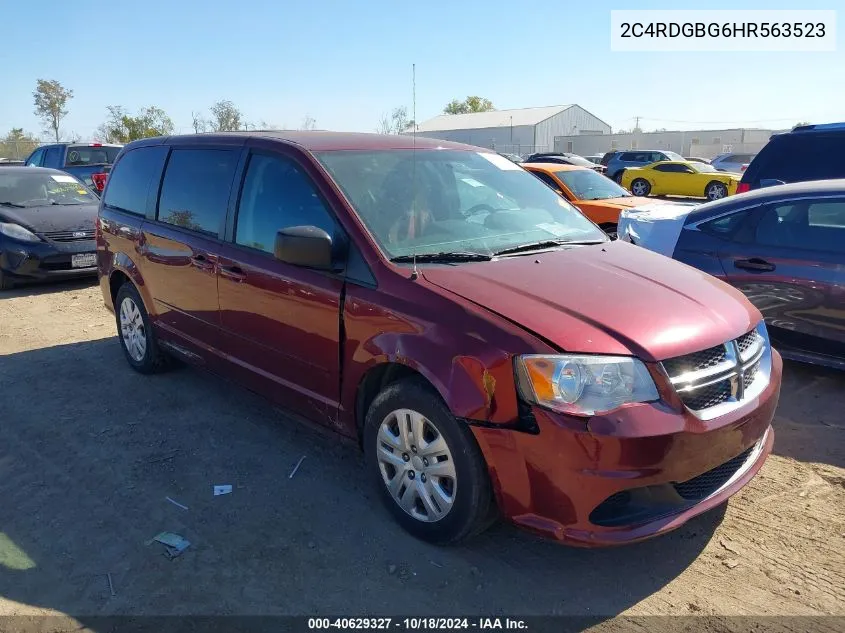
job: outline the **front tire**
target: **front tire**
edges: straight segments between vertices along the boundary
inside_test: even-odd
[[[388,386],[375,398],[366,416],[363,438],[366,466],[385,504],[398,523],[417,538],[437,544],[455,543],[479,533],[489,526],[495,516],[495,507],[485,461],[471,432],[457,421],[437,394],[419,379],[409,379]]]
[[[650,183],[646,180],[641,178],[636,178],[631,184],[631,193],[636,196],[643,197],[647,197],[651,191],[651,187]]]
[[[130,282],[126,282],[118,290],[115,301],[115,311],[116,321],[120,343],[126,358],[131,367],[142,374],[150,374],[159,372],[166,368],[168,359],[159,348],[143,301],[136,287]]]
[[[728,195],[728,188],[722,183],[717,181],[713,181],[709,183],[705,189],[705,197],[710,201],[722,199]]]

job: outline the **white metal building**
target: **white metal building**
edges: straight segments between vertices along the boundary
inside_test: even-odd
[[[555,137],[585,134],[609,134],[611,130],[609,125],[578,105],[565,105],[492,111],[488,112],[450,115],[443,114],[418,124],[416,132],[421,136],[470,144],[499,151],[520,154],[553,150]]]
[[[591,155],[616,150],[640,149],[645,150],[669,150],[685,156],[694,156],[710,159],[721,153],[731,152],[755,154],[762,149],[776,130],[762,129],[736,128],[738,129],[640,132],[617,134],[587,135],[560,135],[553,140],[554,151],[571,152],[582,155]]]

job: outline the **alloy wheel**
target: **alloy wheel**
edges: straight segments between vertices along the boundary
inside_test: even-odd
[[[717,183],[713,183],[708,189],[707,196],[709,200],[717,200],[723,198],[727,195],[726,188],[722,185]]]
[[[121,303],[120,310],[120,322],[121,334],[124,346],[127,352],[134,361],[138,362],[142,362],[146,354],[147,344],[146,332],[142,314],[135,302],[131,297],[125,297]]]
[[[378,430],[376,455],[384,484],[396,503],[410,516],[422,522],[435,522],[444,518],[452,509],[455,499],[457,480],[454,460],[445,439],[433,423],[419,412],[408,409],[399,409],[391,412],[383,420]]]

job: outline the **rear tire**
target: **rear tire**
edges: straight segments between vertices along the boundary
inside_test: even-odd
[[[651,185],[646,179],[638,178],[632,181],[630,190],[635,196],[646,197],[650,194],[651,190]]]
[[[136,287],[130,282],[125,282],[118,290],[115,301],[115,314],[119,340],[127,361],[133,369],[143,374],[152,374],[162,371],[167,367],[169,359],[159,348],[143,301]]]
[[[386,506],[400,525],[417,538],[436,544],[450,544],[466,539],[483,531],[495,520],[495,503],[485,461],[471,432],[457,421],[437,394],[421,379],[407,379],[388,386],[375,398],[366,416],[363,437],[366,467]]]

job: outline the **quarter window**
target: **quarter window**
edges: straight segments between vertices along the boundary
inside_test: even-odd
[[[335,222],[307,175],[292,161],[283,157],[254,154],[250,159],[240,199],[235,238],[237,244],[273,253],[277,232],[283,228],[308,225],[318,227],[333,235],[335,231]]]
[[[203,149],[177,149],[172,151],[165,172],[158,209],[158,219],[165,223],[212,235],[218,235],[226,213],[232,183],[238,160],[238,152],[231,150]]]
[[[115,166],[108,179],[103,199],[106,206],[119,210],[139,215],[145,215],[147,207],[147,198],[150,186],[153,181],[158,185],[168,148],[161,146],[139,148],[126,153]]]

